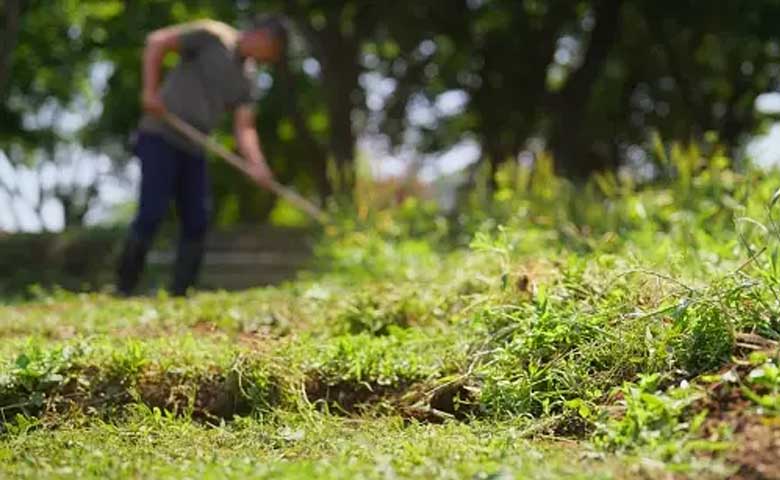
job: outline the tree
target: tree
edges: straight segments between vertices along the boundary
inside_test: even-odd
[[[8,1],[3,3],[3,20],[7,28],[0,33],[0,108],[3,112],[3,133],[0,137],[0,147],[11,164],[10,171],[15,178],[1,179],[8,198],[19,200],[23,198],[20,188],[20,176],[24,172],[38,191],[37,197],[30,206],[40,217],[42,209],[51,201],[57,201],[64,214],[63,223],[68,226],[83,222],[88,207],[97,194],[97,184],[83,186],[63,181],[55,181],[49,189],[40,180],[40,174],[48,168],[58,168],[57,162],[73,162],[64,153],[81,141],[60,120],[69,110],[84,108],[90,94],[88,77],[93,60],[93,31],[86,29],[89,20],[96,17],[103,18],[111,14],[111,2],[61,2],[55,3],[31,0],[26,2]]]
[[[576,179],[584,179],[596,171],[613,169],[625,162],[629,147],[645,145],[651,131],[658,131],[666,138],[694,140],[711,131],[718,132],[722,141],[737,149],[745,136],[759,127],[753,108],[754,97],[770,88],[778,75],[780,51],[773,32],[779,4],[774,0],[752,2],[718,0],[705,10],[696,2],[676,1],[603,0],[550,2],[486,0],[451,4],[444,19],[431,15],[429,24],[419,28],[409,13],[388,22],[401,25],[390,35],[435,39],[437,51],[420,69],[408,68],[405,76],[397,76],[399,100],[391,99],[384,128],[397,139],[408,126],[399,110],[410,96],[423,94],[431,101],[444,90],[455,88],[467,92],[470,100],[461,114],[426,131],[428,144],[437,148],[467,133],[475,134],[493,168],[515,156],[532,136],[542,138],[555,156],[557,171]],[[388,64],[409,62],[402,55]],[[393,76],[394,67],[383,68],[385,74]]]
[[[467,137],[477,140],[493,171],[528,147],[530,139],[542,139],[555,156],[558,171],[576,180],[625,164],[628,151],[645,143],[653,130],[670,139],[695,140],[713,131],[734,148],[761,125],[753,110],[753,99],[779,81],[780,49],[775,32],[779,0],[715,0],[705,9],[694,1],[590,0],[448,0],[377,2],[350,0],[161,1],[85,0],[0,0],[0,147],[17,167],[36,168],[35,162],[66,161],[66,157],[40,153],[42,145],[83,145],[93,151],[109,152],[118,165],[132,158],[125,144],[139,120],[140,57],[147,32],[167,25],[209,16],[239,26],[257,11],[285,12],[295,27],[292,53],[282,68],[262,71],[258,125],[271,165],[281,180],[325,200],[354,169],[356,141],[362,134],[383,135],[395,146],[412,144],[422,153],[441,152]],[[276,200],[219,162],[211,163],[218,220],[224,222],[265,220]],[[43,114],[78,109],[86,97],[103,108],[76,132],[65,132],[53,123],[35,120]],[[454,93],[467,100],[460,108],[422,123],[410,115],[423,104],[433,111],[442,96]],[[105,92],[89,91],[97,66],[111,72]],[[390,86],[378,102],[368,78]],[[216,135],[227,144],[231,142],[227,123]],[[62,209],[70,201],[61,194]]]
[[[21,10],[21,0],[3,0],[0,4],[0,22],[3,26],[3,29],[0,33],[0,99],[5,98],[5,89],[10,75],[12,55],[17,45],[22,11]]]
[[[623,0],[600,0],[594,3],[591,15],[595,24],[587,39],[587,44],[581,65],[569,74],[564,86],[550,96],[551,128],[548,136],[551,150],[554,154],[559,172],[574,178],[586,178],[595,171],[614,169],[618,160],[605,155],[599,155],[588,147],[591,141],[584,129],[585,124],[589,119],[589,108],[596,85],[603,75],[608,58],[617,42],[622,25],[621,12]]]

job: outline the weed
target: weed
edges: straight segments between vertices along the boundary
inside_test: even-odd
[[[600,447],[612,450],[625,451],[647,451],[667,462],[680,462],[686,460],[691,453],[695,451],[723,449],[722,445],[701,440],[698,434],[702,428],[708,412],[704,410],[695,413],[691,409],[692,405],[703,396],[702,392],[688,384],[668,389],[663,393],[658,390],[660,377],[655,375],[641,377],[639,383],[627,383],[616,392],[620,412],[616,417],[609,417],[598,422],[598,429],[593,441]]]

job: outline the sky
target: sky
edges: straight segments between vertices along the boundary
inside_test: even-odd
[[[780,122],[774,122],[764,134],[756,136],[747,146],[747,153],[757,165],[766,168],[771,168],[780,165]],[[759,96],[756,100],[756,110],[760,113],[767,115],[780,115],[780,93],[768,93]]]

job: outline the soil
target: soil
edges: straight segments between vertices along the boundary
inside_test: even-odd
[[[727,461],[738,469],[730,478],[737,480],[759,480],[780,479],[780,417],[760,412],[753,403],[743,395],[739,384],[722,381],[710,386],[708,398],[699,407],[708,409],[710,413],[704,432],[712,438],[718,438],[724,426],[732,432],[731,442],[733,447],[727,455]],[[737,378],[744,378],[752,368],[746,364],[734,364],[722,370],[722,375],[731,371]]]

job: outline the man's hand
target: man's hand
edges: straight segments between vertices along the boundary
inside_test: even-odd
[[[166,108],[160,95],[159,92],[149,91],[145,90],[142,95],[142,107],[145,112],[156,117],[160,117],[164,115],[166,111]]]
[[[236,109],[234,113],[234,124],[235,136],[238,148],[247,163],[247,172],[258,184],[267,189],[270,189],[273,182],[273,175],[266,162],[263,154],[255,127],[254,113],[250,107],[244,106]]]
[[[264,188],[270,188],[270,187],[274,180],[273,174],[264,160],[259,162],[253,162],[248,165],[247,172],[251,177],[255,181]]]

